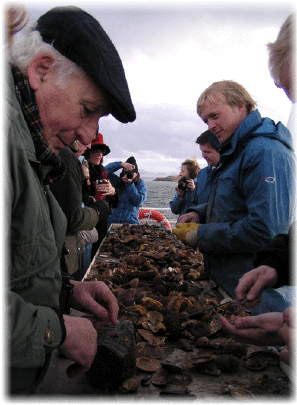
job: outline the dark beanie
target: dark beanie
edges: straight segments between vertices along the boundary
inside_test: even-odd
[[[138,168],[135,158],[133,156],[129,157],[126,161],[126,163],[129,163],[135,166],[134,172],[139,173],[138,170]]]

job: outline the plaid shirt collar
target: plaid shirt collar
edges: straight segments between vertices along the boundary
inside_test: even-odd
[[[35,148],[37,159],[44,165],[53,167],[44,180],[44,185],[52,183],[61,179],[65,176],[66,170],[66,166],[59,156],[53,153],[50,149],[44,138],[44,134],[42,125],[40,119],[37,105],[34,91],[30,87],[28,79],[24,76],[16,66],[12,65],[12,72],[14,79],[16,94],[17,99],[19,103],[25,119],[30,131]]]

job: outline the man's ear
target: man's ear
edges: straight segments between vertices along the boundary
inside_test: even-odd
[[[33,90],[37,90],[38,88],[40,83],[43,82],[50,69],[56,60],[55,58],[51,53],[47,52],[43,52],[35,56],[30,63],[30,64],[28,68],[28,75],[30,86]]]

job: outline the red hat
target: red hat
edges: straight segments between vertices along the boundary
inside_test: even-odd
[[[105,144],[104,144],[103,140],[103,136],[99,131],[96,137],[91,143],[91,150],[94,150],[99,149],[103,151],[103,154],[104,156],[110,153],[110,148]]]

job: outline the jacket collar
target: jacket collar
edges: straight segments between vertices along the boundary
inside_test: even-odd
[[[238,147],[247,141],[247,139],[251,133],[253,133],[260,126],[262,122],[262,118],[258,110],[254,110],[243,120],[239,126],[234,134],[229,138],[230,142],[227,141],[225,144],[223,144],[220,150],[221,159],[225,156],[229,156],[233,154]]]

